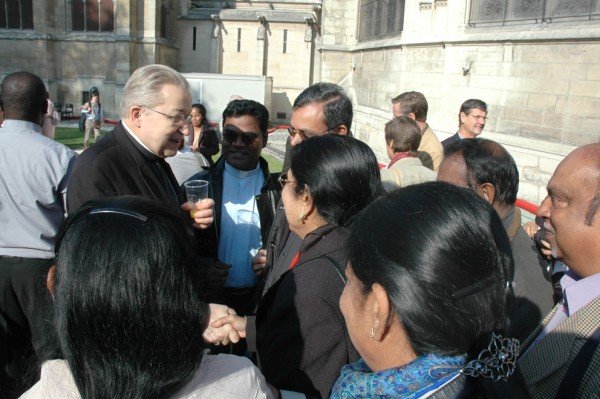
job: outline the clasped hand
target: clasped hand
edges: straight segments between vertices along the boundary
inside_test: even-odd
[[[235,311],[225,305],[215,304],[209,304],[210,314],[209,324],[203,334],[203,338],[207,343],[217,345],[227,345],[230,343],[237,343],[241,339],[246,337],[246,318],[237,315]]]

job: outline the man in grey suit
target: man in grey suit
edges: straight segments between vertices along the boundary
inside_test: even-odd
[[[522,348],[518,366],[533,398],[567,397],[572,398],[596,398],[600,389],[600,211],[600,143],[583,146],[573,151],[559,164],[547,186],[548,194],[538,209],[538,217],[542,219],[545,238],[551,245],[553,255],[571,268],[561,280],[564,298],[548,315],[542,323],[530,336]]]

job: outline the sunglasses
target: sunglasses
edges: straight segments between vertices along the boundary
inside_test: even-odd
[[[237,132],[229,130],[225,130],[223,133],[223,137],[227,142],[232,143],[236,142],[238,139],[240,136],[242,141],[245,145],[251,145],[259,136],[259,134],[254,132]]]
[[[283,189],[287,183],[296,183],[296,181],[294,181],[288,180],[288,178],[287,173],[282,173],[277,179]]]

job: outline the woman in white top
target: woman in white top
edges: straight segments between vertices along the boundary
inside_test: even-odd
[[[103,123],[103,113],[99,98],[99,90],[95,87],[90,88],[90,100],[81,106],[79,110],[88,115],[85,122],[84,139],[84,149],[89,148],[89,141],[93,132],[95,141],[97,140],[100,133],[100,129]]]
[[[55,360],[44,363],[40,381],[24,394],[22,398],[215,398],[272,398],[263,376],[247,359],[229,355],[207,355],[202,334],[209,322],[210,308],[204,301],[205,271],[198,263],[193,238],[181,214],[158,203],[139,197],[117,197],[89,202],[68,218],[57,239],[57,263],[49,273],[48,286],[54,298],[54,325],[64,360]]]

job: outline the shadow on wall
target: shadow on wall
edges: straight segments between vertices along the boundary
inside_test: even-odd
[[[291,116],[292,104],[288,96],[287,92],[272,92],[272,105],[273,115],[270,115],[270,121],[278,123],[289,123]]]

